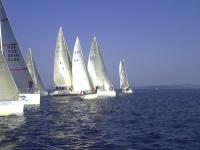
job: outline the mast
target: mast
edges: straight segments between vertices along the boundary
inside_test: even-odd
[[[120,84],[120,88],[121,90],[124,86],[123,78],[122,69],[122,62],[120,61],[119,68],[119,72]]]

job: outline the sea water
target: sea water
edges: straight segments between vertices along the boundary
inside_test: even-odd
[[[0,117],[0,149],[23,149],[27,150],[36,149],[89,149],[101,149],[105,150],[110,149],[159,150],[200,150],[200,90],[160,90],[156,92],[153,90],[135,90],[133,95],[119,95],[114,99],[83,100],[73,97],[41,97],[41,106],[26,107],[22,116],[18,116]]]

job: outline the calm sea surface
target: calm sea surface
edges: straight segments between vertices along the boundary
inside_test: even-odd
[[[153,90],[135,90],[135,94],[128,96],[120,95],[113,99],[107,99],[82,101],[78,98],[66,97],[42,97],[40,106],[25,108],[24,115],[16,117],[17,116],[0,117],[0,149],[23,149],[27,150],[36,149],[44,150],[49,149],[103,149],[118,149],[151,150],[200,150],[200,90],[160,90],[157,93]]]

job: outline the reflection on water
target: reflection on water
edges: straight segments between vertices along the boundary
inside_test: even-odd
[[[137,91],[131,96],[126,96],[122,95],[112,99],[88,100],[81,100],[76,97],[42,97],[41,104],[39,107],[25,107],[24,116],[20,117],[13,116],[2,118],[0,118],[0,149],[45,149],[129,149],[198,149],[200,146],[200,132],[199,128],[200,124],[200,103],[199,99],[200,95],[200,91],[190,90],[184,90],[176,91],[171,90],[160,91],[157,93],[146,90]]]
[[[0,125],[1,131],[6,130],[13,130],[20,126],[20,125],[24,123],[25,119],[26,118],[22,115],[18,116],[13,115],[5,117],[0,117]]]
[[[14,116],[0,117],[0,149],[5,149],[3,150],[10,149],[14,149],[12,148],[16,147],[17,143],[21,142],[20,141],[20,139],[15,139],[17,138],[13,137],[13,134],[11,133],[15,132],[15,129],[19,128],[25,121],[25,117],[23,115],[19,116],[16,116],[12,115]]]

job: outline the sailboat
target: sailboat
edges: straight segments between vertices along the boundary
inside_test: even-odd
[[[10,71],[3,55],[2,44],[2,38],[0,37],[1,42],[0,59],[0,116],[6,116],[14,114],[18,115],[23,113],[24,105],[24,104],[23,100],[19,98],[18,93],[19,92],[14,80]]]
[[[125,66],[125,62],[123,58],[122,62],[121,60],[119,66],[119,70],[120,84],[120,88],[122,92],[123,93],[132,94],[133,92],[129,85],[126,71]]]
[[[41,80],[40,76],[36,67],[36,65],[34,59],[32,55],[32,52],[30,48],[29,49],[29,53],[28,51],[27,59],[26,63],[30,74],[34,84],[33,91],[34,93],[38,93],[44,96],[48,95],[48,93],[44,88],[44,86]]]
[[[80,95],[81,99],[95,99],[99,96],[96,93],[95,89],[94,89],[85,64],[83,55],[79,39],[77,36],[74,48],[72,63],[72,78],[73,88],[73,92]]]
[[[96,37],[94,37],[93,40],[89,55],[88,66],[88,71],[92,81],[92,83],[97,89],[98,98],[99,97],[115,97],[116,95],[116,91],[115,91],[111,82],[108,77],[107,71],[103,61],[103,59],[98,46],[96,39]]]
[[[54,84],[55,90],[49,94],[52,96],[65,95],[72,95],[72,66],[71,58],[69,52],[69,51],[66,40],[65,40],[62,28],[61,26],[58,32],[57,42],[56,45],[54,63]]]
[[[32,84],[33,81],[32,80],[24,60],[17,42],[13,32],[11,26],[7,17],[3,6],[2,1],[0,1],[0,15],[1,33],[2,51],[8,66],[10,70],[14,80],[16,84],[20,94],[19,95],[23,97],[25,97],[26,101],[25,104],[40,104],[37,102],[40,102],[40,96],[39,94],[35,94],[31,92]]]

